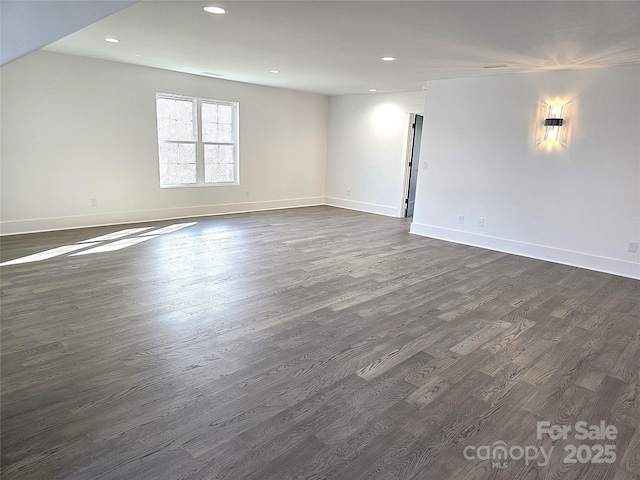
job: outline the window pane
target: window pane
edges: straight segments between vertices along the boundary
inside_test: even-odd
[[[204,157],[205,179],[205,183],[228,182],[235,182],[235,167],[234,163],[235,157],[234,150],[234,146],[230,145],[204,145]]]
[[[196,144],[168,143],[159,143],[160,172],[160,181],[162,186],[170,185],[193,184],[197,182],[196,167]]]
[[[218,105],[218,123],[225,124],[232,124],[232,107],[229,105]]]
[[[161,98],[157,98],[157,108],[158,136],[160,141],[164,140],[183,141],[196,141],[196,132],[194,124],[194,102],[187,100]]]
[[[223,143],[233,143],[232,126],[224,124],[217,124],[217,137],[219,138],[218,142]]]
[[[203,142],[234,143],[233,132],[233,107],[229,105],[202,102],[202,120]]]

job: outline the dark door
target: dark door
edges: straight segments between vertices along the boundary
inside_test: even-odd
[[[417,179],[419,168],[421,141],[423,119],[423,115],[416,115],[413,131],[412,152],[410,161],[409,178],[409,183],[406,202],[407,204],[406,213],[405,217],[409,217],[413,216],[415,200]]]

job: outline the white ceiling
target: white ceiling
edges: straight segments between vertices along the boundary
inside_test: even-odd
[[[205,72],[223,74],[225,79],[294,89],[330,95],[364,93],[374,87],[380,92],[420,90],[427,81],[446,78],[565,69],[579,69],[640,63],[640,1],[632,1],[232,1],[153,1],[143,0],[48,46],[46,50],[147,66],[201,75]],[[224,6],[229,12],[225,15],[210,15],[202,10],[207,5]],[[397,61],[388,63],[380,60],[383,55],[397,56]],[[108,44],[103,39],[108,36],[119,38],[120,44]],[[508,67],[487,69],[482,67],[504,64]],[[281,74],[270,74],[269,69],[279,69]]]
[[[84,0],[80,1],[60,0],[0,0],[0,65],[4,65],[41,48],[85,26],[133,4],[139,0]]]

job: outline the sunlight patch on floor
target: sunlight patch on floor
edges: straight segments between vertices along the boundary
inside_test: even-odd
[[[20,264],[40,261],[62,255],[98,244],[96,243],[84,243],[80,244],[70,245],[59,247],[53,249],[23,257],[13,260],[1,263],[0,266],[4,266]]]
[[[81,241],[73,245],[62,246],[53,249],[0,263],[0,266],[7,266],[40,261],[84,249],[86,250],[68,255],[75,256],[116,251],[134,245],[159,237],[160,235],[172,233],[177,231],[197,224],[199,222],[190,222],[171,225],[152,230],[155,227],[143,227],[126,229]],[[115,242],[99,245],[103,241],[117,240]],[[122,238],[136,234],[140,234],[138,236],[129,238]]]

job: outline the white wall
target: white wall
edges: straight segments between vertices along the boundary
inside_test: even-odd
[[[1,222],[3,234],[103,224],[324,203],[326,150],[329,100],[326,96],[245,84],[124,64],[39,51],[1,68],[2,143]],[[155,105],[156,91],[240,102],[240,186],[159,189],[159,181]],[[98,208],[91,207],[91,198],[98,199]]]
[[[629,242],[640,240],[640,67],[615,67],[613,68],[435,81],[427,84],[421,161],[428,161],[429,167],[418,178],[416,206],[411,232],[418,234],[640,278],[639,255],[627,251]],[[536,133],[540,101],[571,101],[567,119],[568,143],[565,148],[549,152],[537,143]],[[459,215],[465,215],[464,225],[457,224]],[[484,228],[477,225],[477,218],[484,218]]]
[[[400,216],[403,197],[407,142],[410,112],[421,111],[424,104],[424,92],[406,93],[335,96],[330,98],[329,130],[329,142],[327,158],[326,196],[327,204],[392,216]]]

